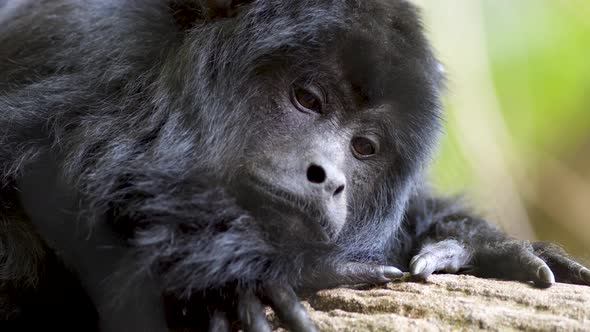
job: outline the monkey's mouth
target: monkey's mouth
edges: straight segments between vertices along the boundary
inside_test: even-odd
[[[258,211],[273,211],[282,216],[288,216],[290,220],[296,219],[316,237],[322,240],[334,239],[338,233],[334,223],[324,211],[323,207],[315,201],[309,199],[305,199],[287,191],[254,178],[250,177],[247,182],[248,189],[244,192],[248,193],[242,201],[244,201],[247,209]]]

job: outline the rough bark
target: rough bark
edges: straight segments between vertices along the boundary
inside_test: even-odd
[[[433,275],[427,283],[406,282],[392,283],[381,287],[363,290],[347,289],[339,289],[321,292],[308,298],[305,304],[320,331],[446,331],[476,330],[497,331],[590,331],[590,287],[561,284],[557,284],[548,289],[534,288],[531,284],[481,279],[469,276],[445,275]]]

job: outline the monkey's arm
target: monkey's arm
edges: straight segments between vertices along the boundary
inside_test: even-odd
[[[314,327],[308,318],[293,289],[315,290],[351,283],[385,283],[402,275],[396,268],[358,263],[331,265],[321,258],[333,249],[330,244],[312,241],[309,233],[289,232],[288,221],[277,218],[260,220],[238,206],[229,193],[202,172],[174,174],[170,167],[141,167],[145,162],[141,159],[129,161],[98,180],[106,189],[98,192],[78,189],[60,176],[63,157],[47,154],[28,166],[19,182],[20,195],[26,210],[42,236],[76,272],[99,312],[102,331],[134,330],[164,330],[166,325],[161,299],[162,293],[173,298],[201,302],[211,330],[222,331],[229,326],[228,320],[237,317],[248,331],[270,330],[262,303],[270,304],[284,324],[292,331],[313,331]]]
[[[151,174],[135,181],[133,199],[125,199],[125,207],[120,213],[132,212],[137,220],[142,220],[145,215],[147,222],[136,224],[132,244],[142,265],[152,267],[161,281],[164,292],[177,299],[186,299],[191,311],[189,316],[211,313],[209,329],[213,331],[229,331],[230,319],[238,317],[246,331],[270,331],[262,303],[271,305],[284,325],[291,331],[311,331],[315,330],[294,290],[310,291],[347,284],[376,284],[385,283],[401,276],[401,272],[393,267],[356,263],[330,265],[321,258],[333,249],[330,244],[314,242],[307,233],[290,232],[284,220],[278,216],[263,221],[240,208],[222,187],[203,186],[196,177],[183,180],[162,174]],[[208,178],[201,175],[197,178]]]
[[[419,278],[425,279],[435,271],[456,273],[460,272],[485,277],[524,281],[533,281],[538,287],[548,287],[556,281],[560,282],[590,285],[590,271],[567,255],[563,249],[552,243],[522,241],[511,238],[496,227],[472,213],[454,200],[422,194],[413,198],[409,206],[404,223],[404,232],[413,239],[409,267],[411,274]]]

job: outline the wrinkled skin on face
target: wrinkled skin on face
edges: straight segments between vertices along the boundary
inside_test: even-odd
[[[427,46],[418,34],[415,45],[403,45],[402,39],[415,37],[394,29],[395,18],[380,15],[370,22],[360,22],[352,26],[328,25],[316,36],[311,49],[283,49],[256,63],[257,70],[248,87],[254,96],[247,111],[252,119],[251,135],[245,137],[245,152],[233,179],[241,190],[237,194],[251,210],[279,210],[293,214],[303,214],[302,219],[311,218],[310,224],[302,221],[318,235],[322,233],[329,239],[335,239],[348,221],[352,228],[379,212],[379,207],[392,205],[391,196],[376,197],[375,192],[397,190],[400,196],[413,184],[409,181],[429,154],[439,126],[438,93],[442,79],[438,64],[430,54]],[[407,10],[413,15],[411,7],[397,9],[395,5],[371,4],[353,9],[361,12]],[[377,24],[379,28],[371,28],[370,24]],[[392,29],[380,29],[390,24]],[[322,229],[314,228],[318,222]],[[400,203],[407,198],[399,197]]]

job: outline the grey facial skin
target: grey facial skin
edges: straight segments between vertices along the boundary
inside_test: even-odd
[[[323,232],[332,239],[340,232],[346,220],[347,214],[348,179],[352,174],[348,158],[352,157],[349,146],[350,138],[328,128],[321,134],[314,133],[316,129],[313,124],[317,115],[304,113],[303,117],[312,124],[309,131],[299,129],[292,133],[283,133],[279,132],[268,135],[269,141],[261,139],[260,144],[270,149],[252,157],[251,162],[246,165],[246,174],[250,188],[269,197],[257,199],[252,205],[264,205],[266,201],[273,207],[278,203],[310,215],[316,224],[318,222],[324,226]]]

